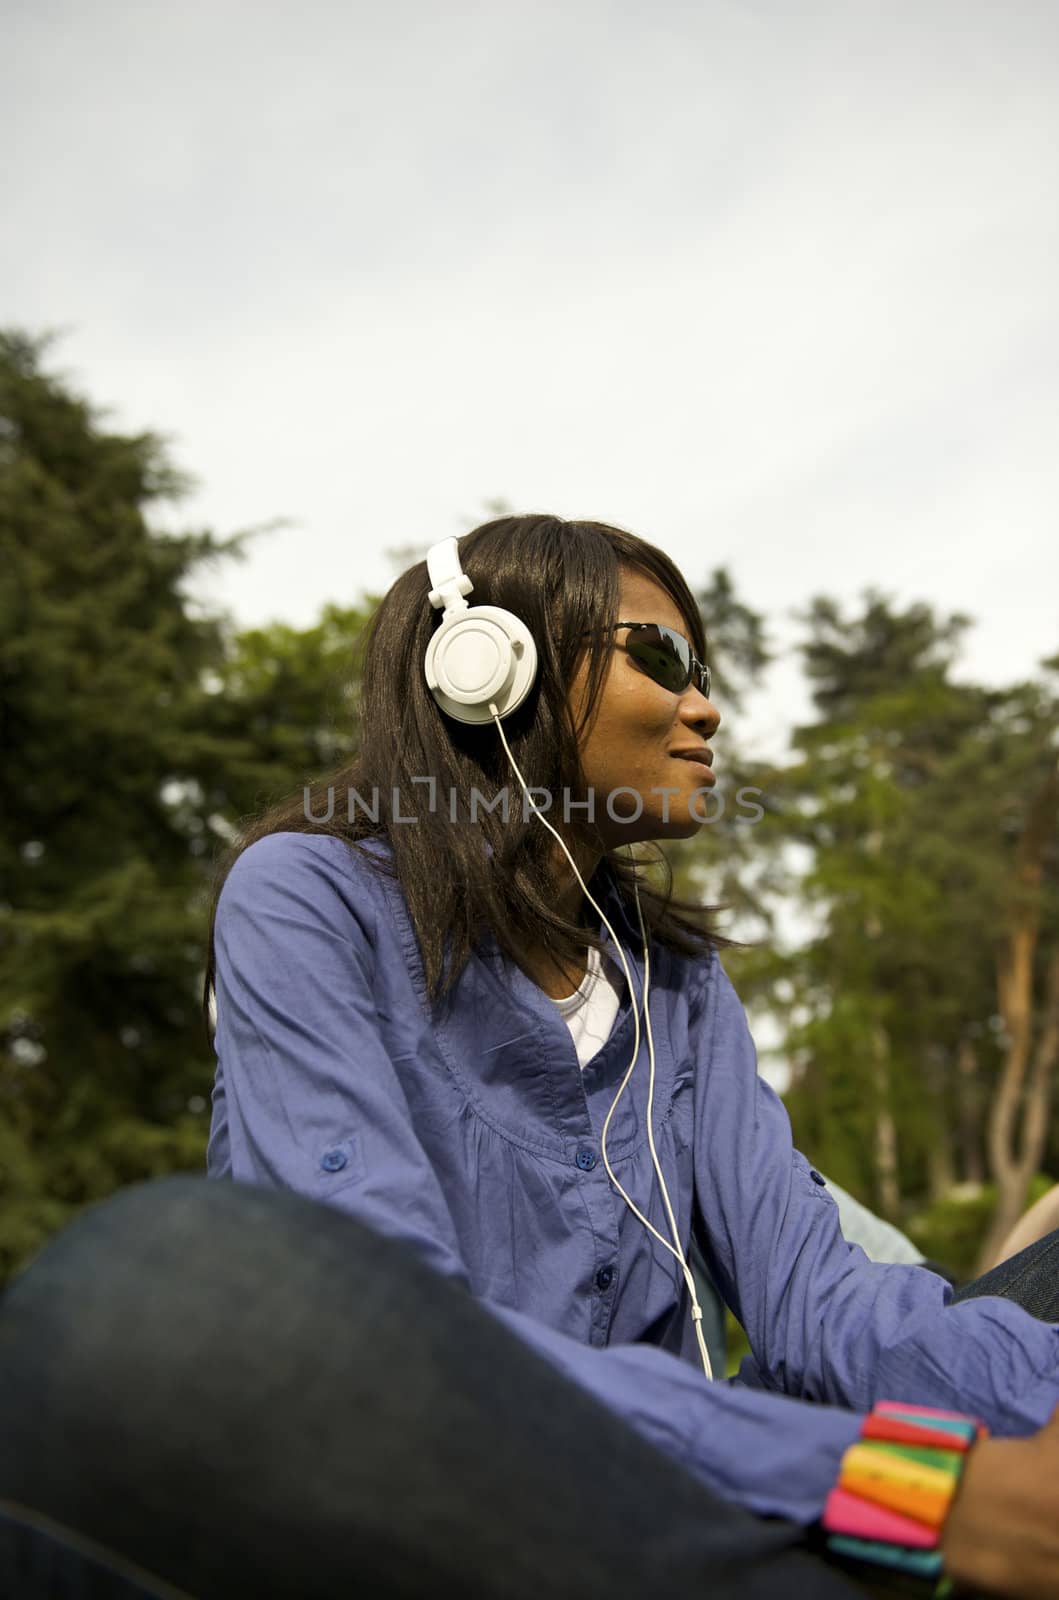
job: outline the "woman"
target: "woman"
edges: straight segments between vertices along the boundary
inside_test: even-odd
[[[755,1513],[816,1524],[872,1406],[887,1399],[970,1414],[999,1435],[1036,1435],[1059,1403],[1058,1331],[1002,1298],[952,1304],[949,1286],[920,1267],[878,1266],[841,1238],[834,1201],[792,1143],[784,1108],[756,1073],[752,1041],[704,915],[653,890],[623,849],[643,841],[690,836],[702,826],[720,717],[710,700],[701,621],[686,583],[660,550],[604,524],[501,518],[443,549],[399,577],[377,611],[364,661],[361,749],[351,768],[292,806],[269,813],[241,842],[217,901],[206,993],[216,983],[218,1061],[209,1160],[210,1175],[292,1190],[340,1209],[464,1286],[522,1342],[711,1489]],[[692,1233],[753,1349],[735,1383],[710,1382],[686,1254]],[[976,1443],[941,1539],[956,1576],[989,1578],[970,1550],[974,1513],[1030,1446]],[[1054,1450],[1054,1428],[1032,1444]]]

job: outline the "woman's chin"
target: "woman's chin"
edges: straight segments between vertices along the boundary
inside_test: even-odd
[[[670,839],[685,839],[695,836],[706,824],[706,820],[703,816],[686,815],[681,817],[671,817],[668,823],[659,824],[664,831],[657,832],[653,837]]]
[[[706,818],[685,812],[671,811],[668,818],[659,817],[653,818],[646,814],[634,820],[630,819],[625,823],[612,823],[610,835],[605,841],[608,849],[650,841],[679,840],[693,837],[705,826]]]

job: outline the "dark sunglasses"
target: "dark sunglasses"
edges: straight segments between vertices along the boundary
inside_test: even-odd
[[[656,624],[624,621],[612,624],[605,632],[627,627],[631,632],[623,647],[652,679],[671,692],[681,694],[697,676],[699,690],[708,700],[711,688],[711,668],[696,657],[687,638],[672,628]]]

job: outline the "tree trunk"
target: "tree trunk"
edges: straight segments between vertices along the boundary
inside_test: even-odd
[[[1059,806],[1059,772],[1053,771],[1035,797],[1018,847],[1009,931],[998,953],[998,999],[1008,1038],[1007,1055],[990,1114],[987,1143],[991,1173],[998,1187],[998,1208],[980,1254],[979,1269],[984,1270],[996,1260],[1004,1241],[1025,1208],[1030,1181],[1038,1169],[1046,1139],[1051,1077],[1059,1051],[1059,947],[1053,952],[1048,967],[1037,1046],[1031,1057],[1034,1028],[1034,969],[1040,925],[1040,888],[1045,854],[1053,838]]]
[[[876,1027],[873,1032],[874,1074],[876,1099],[875,1156],[876,1178],[881,1214],[889,1220],[896,1222],[899,1216],[900,1196],[898,1173],[898,1136],[890,1098],[889,1043],[886,1031],[881,1027]]]
[[[957,1094],[961,1182],[981,1186],[984,1181],[981,1129],[981,1099],[976,1049],[970,1037],[965,1035],[960,1039],[957,1054]]]
[[[924,1056],[924,1076],[932,1112],[931,1121],[932,1140],[927,1153],[927,1174],[929,1198],[934,1201],[948,1193],[955,1183],[952,1139],[947,1115],[946,1076],[945,1070],[946,1060],[944,1053],[935,1046],[928,1046]]]
[[[1001,1256],[1001,1247],[1026,1207],[1029,1185],[1038,1170],[1046,1141],[1052,1075],[1059,1056],[1059,949],[1055,950],[1049,963],[1043,1020],[1022,1103],[1021,1134],[1016,1146],[1015,1120],[1025,1063],[1019,1068],[1017,1058],[1009,1075],[1007,1064],[990,1129],[989,1150],[999,1194],[996,1214],[982,1249],[979,1270],[986,1271]]]
[[[937,1128],[937,1141],[931,1145],[927,1157],[927,1174],[928,1194],[931,1201],[942,1199],[955,1185],[955,1173],[949,1139],[943,1127]]]

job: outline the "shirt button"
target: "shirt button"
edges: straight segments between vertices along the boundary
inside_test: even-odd
[[[825,1186],[826,1181],[822,1175],[815,1169],[810,1169],[810,1178],[818,1185]]]
[[[576,1164],[581,1171],[591,1171],[597,1163],[597,1158],[595,1154],[590,1148],[582,1146],[577,1150],[575,1158]]]
[[[324,1171],[333,1173],[342,1170],[348,1164],[348,1157],[342,1149],[333,1149],[324,1153],[321,1159],[320,1164]]]
[[[614,1268],[609,1265],[602,1268],[597,1272],[595,1280],[598,1290],[605,1291],[611,1286],[614,1276]]]

